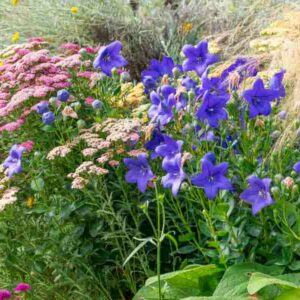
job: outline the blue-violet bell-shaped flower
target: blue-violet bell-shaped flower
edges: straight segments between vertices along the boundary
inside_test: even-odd
[[[104,47],[100,48],[100,49],[93,63],[93,67],[96,69],[99,69],[108,76],[112,76],[112,69],[115,68],[119,68],[124,66],[128,63],[120,53],[121,49],[122,49],[122,45],[120,41],[115,41]]]
[[[267,178],[261,179],[253,175],[248,177],[248,179],[249,187],[244,191],[240,194],[240,198],[246,202],[252,204],[252,212],[254,216],[256,214],[260,211],[265,207],[271,205],[273,202],[270,192],[271,179]]]

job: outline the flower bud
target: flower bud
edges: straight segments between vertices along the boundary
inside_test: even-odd
[[[131,79],[129,72],[125,72],[127,71],[123,72],[122,72],[120,76],[120,80],[122,83],[127,82],[129,82]]]
[[[294,196],[295,195],[299,193],[299,187],[296,183],[292,188],[292,192]]]
[[[165,85],[169,84],[169,78],[167,74],[163,75],[163,76],[161,80],[161,84],[163,85]]]
[[[291,189],[294,185],[295,184],[293,178],[292,178],[288,176],[288,177],[285,178],[282,182],[283,185],[289,189]]]
[[[61,91],[60,89],[57,93],[57,99],[62,102],[64,102],[68,101],[69,97],[70,97],[70,93],[67,90],[63,89]]]
[[[278,196],[280,194],[280,190],[279,187],[275,186],[274,185],[271,189],[271,193],[275,196]]]
[[[256,119],[255,124],[256,128],[257,127],[263,128],[265,124],[264,125],[264,120],[262,119],[258,119],[260,118]]]
[[[278,139],[280,137],[281,133],[280,131],[276,130],[277,131],[273,131],[271,134],[272,139]]]
[[[97,99],[95,99],[92,103],[92,107],[95,109],[101,109],[103,106],[103,102]]]
[[[112,77],[114,78],[118,78],[119,76],[119,74],[117,68],[113,68],[111,71]]]
[[[83,55],[87,53],[86,49],[85,48],[81,48],[79,51],[80,54]]]
[[[195,99],[195,95],[194,91],[190,90],[188,93],[189,101],[191,102]]]
[[[49,103],[53,106],[55,106],[57,102],[57,98],[56,97],[52,97],[49,99]]]
[[[189,186],[190,185],[186,182],[183,182],[181,185],[180,189],[183,191],[188,190]]]
[[[174,79],[178,79],[179,75],[180,75],[180,71],[178,67],[174,67],[172,70],[173,75]]]
[[[53,112],[50,111],[45,113],[42,116],[42,120],[44,124],[48,125],[52,124],[55,120],[55,114],[54,116]]]
[[[277,184],[281,182],[283,180],[283,176],[280,174],[276,174],[274,177],[275,184],[276,182]]]
[[[279,119],[281,120],[285,120],[287,117],[287,111],[281,111],[278,115]]]
[[[85,127],[85,121],[81,119],[77,121],[77,125],[78,129],[81,129]]]
[[[78,101],[75,102],[70,105],[73,109],[74,107],[74,109],[77,113],[80,109],[82,105],[80,105],[82,104]]]
[[[293,177],[296,177],[297,176],[297,172],[294,171],[294,169],[291,173],[292,178]]]

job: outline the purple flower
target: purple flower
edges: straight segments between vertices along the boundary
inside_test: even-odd
[[[209,152],[203,156],[202,161],[207,160],[214,164],[215,164],[216,160],[216,155],[212,152],[211,151]]]
[[[270,80],[269,84],[271,89],[278,92],[278,97],[277,104],[279,104],[280,98],[281,98],[285,97],[286,93],[284,85],[282,83],[284,75],[286,71],[284,70],[282,70],[273,75],[273,76]]]
[[[159,129],[155,129],[153,132],[152,137],[149,141],[144,144],[146,145],[144,145],[147,150],[153,151],[151,154],[151,159],[153,159],[157,157],[158,155],[155,151],[156,147],[160,145],[164,140],[164,136],[160,131]]]
[[[269,103],[278,97],[278,91],[277,91],[270,89],[266,89],[264,86],[263,80],[259,78],[253,83],[253,88],[248,90],[244,91],[243,96],[245,100],[249,103],[249,112],[250,118],[254,118],[258,115],[263,115],[267,116],[272,112],[271,103]]]
[[[167,135],[164,135],[164,142],[158,146],[156,147],[155,152],[160,156],[164,158],[164,160],[168,160],[174,158],[176,154],[181,153],[183,144],[183,141],[178,140],[178,141],[173,139]]]
[[[112,74],[111,72],[113,68],[119,68],[124,66],[127,65],[127,61],[124,58],[120,53],[121,49],[122,49],[122,45],[120,41],[116,41],[104,47],[100,48],[100,49],[93,63],[93,67],[96,69],[99,69],[108,76],[111,76]]]
[[[278,115],[279,119],[284,120],[287,118],[287,111],[282,111],[278,113]]]
[[[44,113],[49,111],[49,102],[45,101],[40,102],[36,107],[36,110],[38,114],[42,115]]]
[[[22,171],[21,161],[23,152],[27,149],[26,148],[22,146],[18,145],[13,145],[10,151],[9,155],[5,160],[3,164],[4,167],[7,168],[8,176],[11,177],[15,174],[21,173]]]
[[[184,86],[188,92],[191,89],[195,89],[196,87],[196,81],[195,81],[189,77],[184,77],[181,82],[182,86]]]
[[[228,85],[223,79],[224,78],[213,77],[209,78],[208,75],[208,71],[206,70],[201,77],[201,88],[199,88],[197,92],[197,96],[203,96],[206,91],[209,91],[211,94],[222,95],[226,94]]]
[[[95,109],[101,109],[103,105],[103,102],[97,99],[92,102],[92,107]]]
[[[173,72],[172,71],[175,66],[173,59],[170,57],[165,56],[160,63],[160,61],[156,59],[152,59],[150,63],[150,65],[148,69],[143,71],[141,75],[142,79],[143,78],[146,76],[150,76],[156,80],[164,75],[168,75],[171,77],[173,76]]]
[[[69,97],[70,97],[70,93],[67,90],[63,89],[61,91],[60,89],[57,93],[57,99],[62,102],[64,102],[68,101]]]
[[[31,289],[31,286],[29,284],[25,283],[19,283],[14,290],[16,292],[20,292],[18,293],[22,292],[25,292]]]
[[[142,82],[145,88],[145,93],[147,94],[151,91],[155,89],[157,85],[157,82],[153,77],[149,76],[145,76],[142,78]]]
[[[241,83],[244,79],[248,77],[252,77],[257,75],[257,70],[258,62],[256,59],[250,58],[246,58],[240,57],[242,58],[237,58],[235,62],[222,72],[221,77],[223,79],[227,79],[230,73],[235,72],[239,73],[240,79],[239,83]]]
[[[160,125],[163,126],[169,123],[173,118],[174,117],[172,109],[175,106],[176,102],[175,97],[176,89],[168,85],[166,85],[161,87],[161,92],[163,96],[163,100],[161,97],[157,92],[153,91],[151,92],[150,97],[152,104],[148,112],[149,117]]]
[[[4,300],[13,298],[12,297],[12,294],[7,290],[0,290],[0,300]]]
[[[204,159],[202,162],[202,172],[196,175],[192,176],[191,180],[193,184],[204,189],[206,196],[210,199],[215,198],[219,190],[231,190],[232,186],[231,182],[225,177],[229,165],[225,162],[215,165],[208,159]]]
[[[218,56],[214,54],[210,54],[208,51],[208,43],[205,39],[196,46],[189,45],[185,45],[182,50],[186,58],[186,59],[183,63],[182,68],[183,66],[183,71],[191,71],[195,70],[199,77],[200,76],[201,76],[208,66],[218,61]]]
[[[154,175],[147,161],[147,159],[146,154],[140,154],[136,159],[126,158],[124,159],[124,163],[127,168],[129,169],[126,174],[125,178],[128,183],[137,183],[138,187],[138,188],[141,192],[145,192],[149,180],[153,178]]]
[[[207,122],[211,127],[217,128],[220,120],[227,120],[228,118],[227,112],[225,108],[226,104],[229,99],[230,96],[227,94],[222,95],[218,96],[219,95],[214,95],[207,91],[204,95],[202,104],[198,110],[197,111],[195,115],[199,120],[203,122]]]
[[[300,161],[298,162],[293,166],[293,170],[298,174],[300,174]]]
[[[250,186],[249,188],[244,191],[240,194],[240,198],[244,200],[245,202],[253,204],[252,205],[252,212],[254,216],[256,214],[265,207],[272,204],[273,202],[269,191],[270,189],[271,179],[269,178],[259,179],[258,177],[251,175],[253,176],[248,177],[248,182]]]
[[[164,188],[169,188],[171,186],[174,197],[176,197],[179,190],[182,182],[186,177],[186,175],[183,170],[181,166],[181,154],[177,154],[173,159],[163,161],[162,167],[167,173],[166,175],[162,177],[162,183]]]
[[[50,111],[45,113],[42,116],[42,120],[44,124],[48,125],[52,124],[55,120],[55,114],[54,116],[53,112]]]

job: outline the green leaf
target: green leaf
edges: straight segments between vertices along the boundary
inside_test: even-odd
[[[300,289],[292,289],[294,290],[289,290],[284,292],[274,299],[277,300],[299,300],[300,298]]]
[[[185,297],[194,296],[200,296],[204,292],[203,289],[204,287],[208,291],[213,287],[207,287],[208,279],[212,282],[216,282],[215,278],[219,276],[219,274],[224,270],[219,268],[214,265],[207,265],[203,266],[199,265],[192,265],[187,267],[183,270],[168,273],[161,275],[161,280],[162,292],[165,300],[177,300],[181,299]],[[137,300],[143,297],[145,300],[158,299],[158,282],[157,275],[148,279],[144,287],[140,289],[133,299],[133,300]]]
[[[245,263],[241,264],[237,264],[227,269],[221,281],[212,296],[221,296],[225,298],[223,299],[234,297],[240,296],[240,297],[244,296],[248,296],[247,288],[250,277],[252,273],[256,272],[260,272],[265,273],[271,275],[276,275],[281,274],[283,268],[275,266],[270,267],[257,264],[253,263]]]
[[[149,242],[153,241],[153,238],[151,237],[144,239],[130,254],[126,259],[123,264],[124,267],[130,259],[146,244]]]
[[[282,287],[290,288],[294,288],[295,289],[300,288],[299,284],[300,280],[300,274],[286,274],[282,276],[276,276],[276,277],[268,275],[261,273],[253,273],[250,278],[247,289],[249,293],[250,294],[254,294],[261,290],[263,288],[267,286],[274,285],[278,285]],[[281,278],[286,278],[286,280],[285,280]]]
[[[41,178],[36,178],[32,180],[31,183],[31,189],[37,192],[39,192],[43,191],[44,187],[45,183],[44,185],[44,180]]]

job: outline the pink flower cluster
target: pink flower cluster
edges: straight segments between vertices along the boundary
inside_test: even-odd
[[[26,101],[34,99],[41,101],[51,93],[70,86],[70,68],[76,69],[83,65],[89,64],[86,62],[81,62],[81,53],[78,53],[80,46],[73,44],[67,44],[60,46],[67,51],[69,56],[51,56],[48,50],[43,48],[49,44],[40,38],[33,38],[27,43],[9,50],[10,55],[1,61],[0,72],[0,116],[2,124],[0,122],[0,131],[14,131],[21,127],[28,115],[32,111],[32,107],[26,107]],[[12,121],[11,114],[17,110],[19,113],[19,117]],[[82,72],[84,77],[90,77],[93,72]],[[5,117],[10,117],[10,123],[5,122]]]

